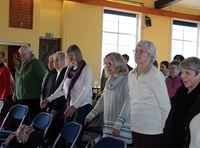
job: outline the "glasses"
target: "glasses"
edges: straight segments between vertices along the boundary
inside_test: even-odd
[[[107,63],[104,63],[104,67],[109,67],[113,65],[113,63],[111,62]]]
[[[147,53],[147,51],[141,50],[133,50],[133,53],[138,54],[142,54]]]

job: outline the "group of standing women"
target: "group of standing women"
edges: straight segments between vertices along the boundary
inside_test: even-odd
[[[137,67],[129,72],[126,64],[122,56],[118,53],[110,53],[104,57],[104,66],[105,70],[109,72],[109,77],[106,82],[102,97],[98,101],[96,105],[92,111],[87,115],[85,123],[90,122],[104,110],[104,121],[103,136],[113,136],[124,141],[129,144],[132,143],[134,148],[157,148],[161,147],[162,134],[166,119],[170,110],[170,101],[168,95],[164,75],[152,64],[155,60],[156,56],[156,48],[151,41],[141,41],[136,45],[136,49],[134,51],[135,60]]]
[[[0,125],[3,121],[3,120],[7,113],[9,109],[12,105],[13,86],[13,78],[9,69],[5,62],[5,53],[4,51],[0,51],[0,100],[3,101],[0,112]],[[9,125],[6,126],[9,127]]]
[[[113,136],[124,141],[128,144],[133,143],[133,148],[153,148],[168,147],[172,148],[197,146],[198,142],[194,137],[198,134],[194,127],[196,128],[198,122],[200,109],[199,110],[200,100],[200,60],[196,57],[191,57],[184,60],[180,65],[181,76],[184,85],[177,90],[171,105],[168,94],[164,76],[153,64],[156,58],[156,47],[151,41],[143,40],[136,45],[134,52],[134,56],[137,67],[129,72],[127,64],[121,55],[115,52],[111,52],[104,57],[104,67],[109,74],[103,93],[94,107],[92,107],[92,83],[93,77],[91,68],[84,60],[80,48],[76,45],[71,45],[66,51],[67,66],[63,75],[63,80],[58,87],[40,102],[40,107],[45,108],[51,102],[63,96],[65,100],[63,109],[63,113],[67,118],[66,122],[74,121],[83,125],[87,125],[90,122],[102,112],[104,112],[104,117],[103,136]],[[19,77],[17,80],[19,86],[15,89],[19,90],[22,85],[22,79],[25,78],[20,76],[25,66],[29,64],[31,60],[40,65],[31,53],[31,51],[20,48],[19,52],[23,61],[30,53],[30,59],[21,65],[16,73]],[[42,81],[45,72],[44,68],[41,66],[38,75]],[[22,103],[27,103],[27,100],[19,100],[24,93],[17,92],[17,99]],[[33,98],[29,102],[35,106],[38,101],[35,101],[37,97],[33,91]],[[3,62],[0,61],[0,75],[2,75],[2,67],[6,68]],[[4,56],[0,51],[0,59]],[[30,64],[30,66],[34,66],[36,71],[39,68]],[[11,93],[4,97],[11,97]],[[6,75],[7,80],[11,78]],[[31,90],[26,90],[26,94]],[[0,90],[1,94],[4,91]],[[60,73],[61,70],[56,71]]]
[[[200,146],[200,142],[198,137],[200,131],[198,126],[200,122],[200,110],[199,106],[200,100],[200,59],[196,57],[190,57],[181,62],[180,67],[180,74],[184,85],[177,90],[175,95],[173,98],[174,102],[170,105],[170,99],[168,95],[167,89],[164,76],[157,68],[153,66],[156,56],[156,48],[152,42],[144,40],[138,43],[134,52],[135,60],[137,67],[128,73],[128,70],[120,54],[116,53],[110,53],[104,57],[104,66],[109,74],[108,80],[106,82],[102,97],[98,101],[96,105],[90,113],[86,116],[85,124],[91,121],[103,111],[104,111],[104,121],[103,136],[113,136],[119,139],[123,140],[127,143],[133,143],[133,148],[181,148],[185,147],[196,148]]]

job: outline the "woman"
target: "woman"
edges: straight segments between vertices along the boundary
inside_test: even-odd
[[[130,92],[129,90],[131,109],[131,125],[132,135],[134,140],[133,144],[135,148],[159,148],[161,143],[161,139],[164,125],[170,109],[170,105],[169,98],[165,82],[165,79],[163,75],[153,64],[155,60],[156,54],[156,48],[153,43],[149,41],[144,40],[139,42],[136,46],[135,55],[135,61],[137,65],[136,69],[129,72],[128,80],[129,86]]]
[[[41,102],[44,98],[45,99],[55,92],[62,82],[64,78],[65,73],[67,68],[65,65],[65,52],[61,51],[57,51],[57,52],[50,56],[48,62],[48,67],[49,71],[43,80],[43,82],[41,92]],[[53,141],[55,141],[56,137],[60,131],[64,124],[64,113],[65,101],[65,97],[63,93],[63,96],[57,98],[53,101],[49,103],[46,109],[43,110],[46,111],[52,114],[53,118],[49,131],[48,143],[51,148]],[[53,63],[53,65],[50,64],[51,60]],[[49,65],[51,65],[52,69],[50,69]]]
[[[48,71],[53,71],[51,70],[55,69],[53,62],[53,58],[54,54],[53,54],[49,56],[48,61],[47,68],[48,66]]]
[[[169,62],[167,61],[161,61],[160,66],[160,70],[163,74],[165,78],[168,78],[169,74]]]
[[[169,75],[167,79],[166,78],[166,83],[168,91],[169,96],[170,98],[170,102],[172,102],[172,99],[175,94],[177,89],[181,86],[183,85],[183,84],[180,74],[180,62],[176,61],[173,61],[169,63]]]
[[[0,126],[3,121],[3,120],[6,115],[12,104],[12,99],[13,91],[11,81],[11,76],[12,76],[10,71],[8,67],[5,63],[5,52],[1,50],[0,51],[0,100],[3,100],[4,104],[3,108],[0,115]]]
[[[67,117],[67,122],[74,121],[81,124],[84,124],[85,118],[87,114],[91,111],[92,107],[92,94],[93,96],[92,89],[92,79],[93,81],[92,71],[90,67],[86,63],[83,59],[82,54],[80,48],[76,45],[72,45],[67,49],[66,53],[69,65],[66,71],[65,76],[63,81],[55,92],[50,96],[41,102],[41,107],[44,108],[47,104],[48,103],[62,96],[63,95],[65,95],[66,104],[66,108],[64,112],[64,113]]]
[[[126,64],[123,58],[119,53],[115,53],[113,52],[105,56],[104,61],[104,65],[109,74],[108,81],[107,79],[106,84],[103,93],[101,97],[98,101],[94,108],[87,116],[85,120],[85,124],[86,124],[96,117],[102,112],[104,111],[104,121],[103,136],[113,136],[120,139],[125,141],[127,143],[131,143],[130,119],[130,102],[129,104],[130,98],[128,92],[129,92],[128,85],[128,69]]]
[[[176,61],[181,62],[185,59],[183,55],[178,54],[173,57],[173,61]]]
[[[176,148],[189,147],[189,144],[191,140],[193,141],[194,139],[191,139],[190,134],[194,135],[192,134],[194,133],[190,133],[189,128],[190,123],[193,118],[199,113],[200,113],[200,81],[200,60],[196,57],[192,57],[185,59],[180,65],[181,77],[184,85],[178,89],[174,97],[173,98],[173,103],[168,117],[166,123],[164,130],[164,136],[163,143],[165,147]],[[198,131],[198,127],[196,130]]]

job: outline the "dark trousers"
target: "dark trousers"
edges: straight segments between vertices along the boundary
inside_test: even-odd
[[[66,123],[72,121],[76,122],[80,124],[84,125],[85,118],[87,115],[92,109],[92,105],[90,104],[86,104],[88,105],[85,105],[77,109],[72,117],[66,117]]]
[[[162,134],[152,135],[147,135],[134,132],[132,132],[133,142],[133,147],[136,148],[161,148],[161,142]]]
[[[4,101],[3,99],[4,103],[4,104],[0,114],[0,125],[1,125],[10,108],[11,108],[14,103],[12,101],[12,96],[8,96]],[[5,123],[4,129],[8,129],[13,130],[11,129],[16,130],[10,127],[11,126],[11,122],[12,122],[10,119],[9,121]]]
[[[60,131],[64,124],[64,118],[57,118],[55,115],[54,117],[47,133],[47,146],[53,147],[52,146]],[[60,112],[59,113],[60,115]]]
[[[25,119],[24,123],[29,125],[33,120],[33,119],[40,111],[40,100],[39,98],[37,99],[32,99],[22,100],[18,100],[18,103],[23,105],[27,105],[29,109],[28,114]]]
[[[92,109],[92,105],[90,104],[86,104],[88,105],[85,105],[77,109],[72,117],[67,117],[66,119],[66,123],[72,121],[76,122],[83,125],[84,127],[84,124],[85,118]],[[78,139],[77,138],[77,143],[76,147],[79,148],[83,148],[85,147],[84,144],[81,139],[83,131],[82,131]]]

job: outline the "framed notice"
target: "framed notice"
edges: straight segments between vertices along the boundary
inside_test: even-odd
[[[23,28],[28,29],[32,29],[33,17],[33,0],[10,0],[9,3],[9,27]]]

